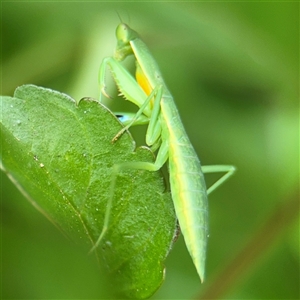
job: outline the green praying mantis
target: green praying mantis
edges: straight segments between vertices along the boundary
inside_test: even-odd
[[[157,150],[157,155],[154,163],[146,162],[125,162],[114,166],[111,188],[111,196],[108,201],[102,231],[91,251],[95,249],[101,242],[108,228],[113,199],[116,177],[119,172],[127,168],[157,171],[168,161],[171,192],[175,210],[186,245],[202,283],[205,273],[205,264],[208,235],[208,195],[232,175],[235,171],[235,167],[227,165],[201,166],[199,159],[186,133],[172,96],[165,83],[158,66],[145,43],[141,39],[136,31],[132,30],[128,25],[122,23],[116,28],[117,45],[114,56],[104,58],[99,71],[99,81],[101,93],[107,97],[105,81],[105,74],[109,67],[118,89],[125,98],[139,107],[137,114],[122,114],[121,120],[125,126],[111,141],[116,142],[121,135],[133,125],[148,124],[146,135],[146,143],[153,151]],[[136,62],[136,78],[133,77],[121,63],[128,55],[134,55]],[[203,173],[222,172],[226,173],[207,190]]]

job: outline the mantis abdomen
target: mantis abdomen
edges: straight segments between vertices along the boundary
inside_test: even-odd
[[[179,222],[181,230],[185,239],[186,244],[202,281],[204,277],[205,256],[207,244],[208,230],[208,202],[204,177],[199,160],[192,145],[189,140],[181,121],[178,113],[173,101],[167,101],[168,98],[164,98],[161,103],[162,117],[166,117],[163,123],[162,130],[162,136],[168,135],[169,139],[169,172],[174,175],[170,177],[171,191],[175,209]],[[167,114],[171,112],[172,116],[171,119]]]

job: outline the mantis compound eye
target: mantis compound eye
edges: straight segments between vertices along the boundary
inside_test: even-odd
[[[129,27],[126,24],[122,23],[118,25],[116,29],[116,36],[118,41],[122,41],[124,43],[128,43],[129,41],[128,37],[129,29],[128,31]]]

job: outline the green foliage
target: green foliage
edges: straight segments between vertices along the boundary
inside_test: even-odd
[[[74,100],[68,96],[51,90],[31,85],[26,85],[17,88],[13,97],[1,97],[0,107],[2,112],[1,129],[1,153],[2,167],[11,179],[34,205],[50,220],[69,237],[78,243],[84,244],[88,252],[101,233],[107,202],[110,196],[111,172],[113,164],[127,161],[153,161],[153,156],[148,148],[140,148],[135,151],[135,145],[130,134],[126,133],[113,145],[110,140],[122,127],[117,118],[106,108],[93,99],[82,99],[76,104]],[[166,192],[160,172],[135,171],[129,170],[118,176],[109,228],[103,242],[96,251],[100,264],[106,266],[116,293],[131,299],[149,297],[162,283],[164,276],[164,261],[170,249],[176,226],[175,216],[170,194]]]

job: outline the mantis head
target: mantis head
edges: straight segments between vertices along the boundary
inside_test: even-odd
[[[126,24],[124,23],[120,23],[116,29],[117,45],[114,56],[117,61],[121,61],[123,60],[129,55],[133,53],[130,43],[133,40],[138,37],[139,37],[138,33],[132,29]]]

